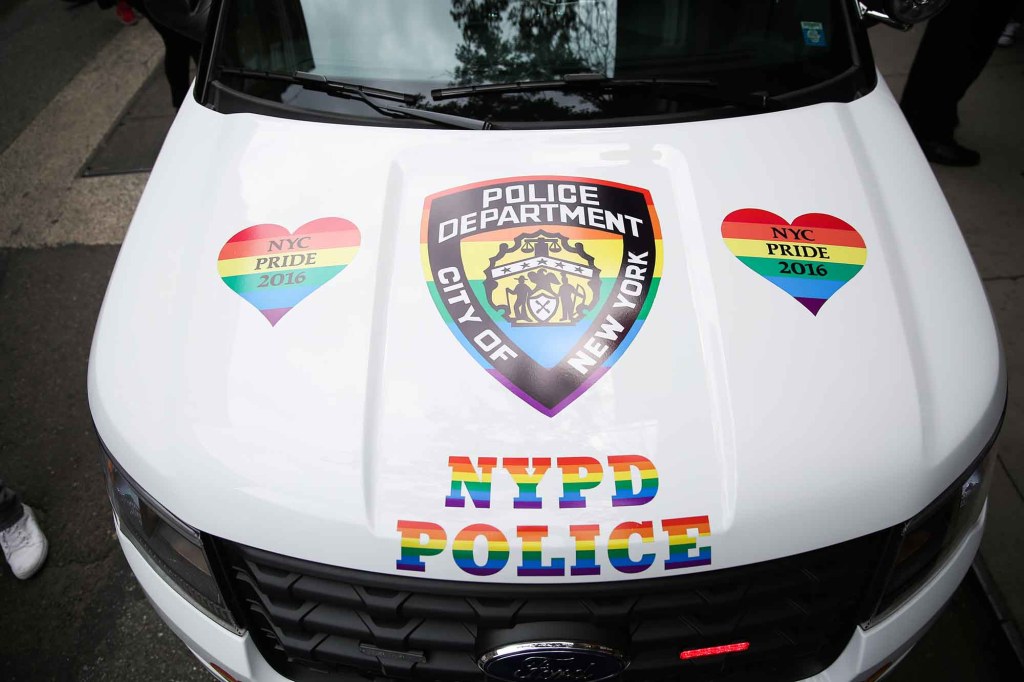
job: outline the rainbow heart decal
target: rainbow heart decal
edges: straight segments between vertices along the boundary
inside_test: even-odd
[[[827,214],[813,213],[802,215],[790,223],[768,211],[747,208],[733,211],[722,222],[722,237],[728,249],[745,265],[792,296],[815,316],[827,300],[860,271],[866,262],[867,252],[865,243],[859,232],[845,221]]]
[[[218,257],[218,272],[226,285],[260,311],[273,326],[296,305],[342,271],[354,259],[360,244],[360,231],[351,221],[334,217],[327,217],[308,222],[293,232],[278,224],[262,224],[249,227],[237,233],[225,243]]]

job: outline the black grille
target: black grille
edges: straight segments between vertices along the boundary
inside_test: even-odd
[[[631,682],[724,680],[730,682],[804,679],[830,666],[849,640],[859,619],[886,540],[883,532],[812,552],[739,568],[662,578],[598,584],[532,585],[495,585],[410,578],[336,568],[220,541],[219,550],[241,617],[267,661],[284,676],[297,680],[407,680],[481,682],[485,679],[476,663],[481,633],[535,622],[585,623],[622,637],[631,663],[621,680]],[[680,650],[749,641],[747,652],[681,662]]]

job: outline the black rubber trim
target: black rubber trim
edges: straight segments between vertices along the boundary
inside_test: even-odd
[[[193,95],[198,103],[206,107],[209,95],[209,88],[213,78],[213,56],[219,49],[222,37],[221,30],[224,8],[227,3],[223,0],[212,0],[204,43],[201,50],[197,73],[196,83],[193,91]]]

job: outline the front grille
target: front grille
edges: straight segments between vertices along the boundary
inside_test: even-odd
[[[621,679],[628,682],[691,681],[799,680],[822,671],[834,661],[853,633],[884,546],[886,533],[882,532],[812,552],[738,568],[662,578],[608,583],[550,585],[482,584],[401,577],[343,569],[287,557],[223,541],[217,543],[239,614],[265,658],[279,672],[290,679],[332,681],[403,680],[482,682],[485,678],[477,666],[479,635],[491,630],[544,622],[587,624],[622,637],[631,663]],[[747,652],[681,662],[679,651],[749,640]]]

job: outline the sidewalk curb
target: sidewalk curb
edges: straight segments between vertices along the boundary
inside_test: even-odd
[[[1024,671],[1024,638],[1014,619],[998,586],[988,569],[983,558],[979,552],[972,565],[972,569],[1007,641],[1013,651],[1021,670]]]
[[[53,246],[70,243],[98,244],[120,242],[145,183],[146,177],[128,176],[83,179],[76,177],[79,169],[159,64],[163,56],[163,47],[157,32],[146,22],[124,29],[92,58],[0,155],[0,246],[11,247]]]

